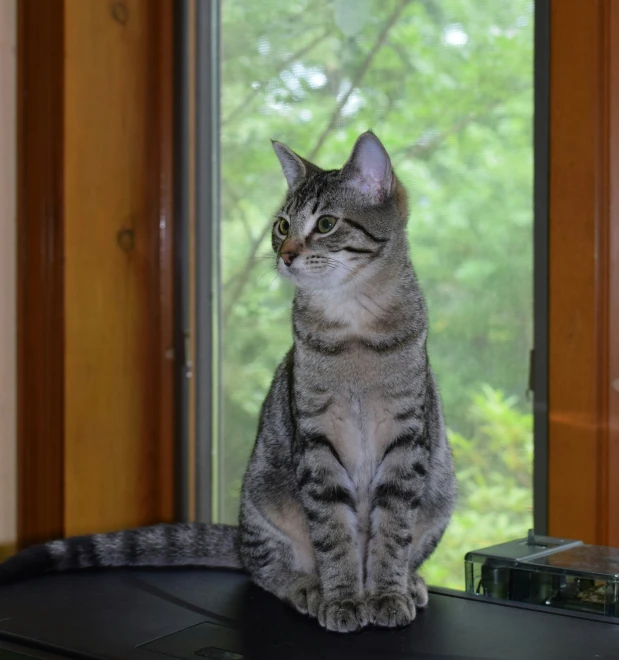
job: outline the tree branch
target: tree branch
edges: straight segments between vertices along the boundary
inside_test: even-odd
[[[292,63],[303,56],[328,37],[333,33],[333,29],[329,28],[306,45],[300,48],[291,55],[277,67],[281,70],[284,70]],[[235,109],[230,112],[229,115],[222,119],[221,125],[224,126],[234,120],[242,112],[247,109],[247,106],[261,90],[260,86],[257,88],[252,88],[245,96]]]
[[[474,122],[486,117],[496,108],[503,104],[507,100],[506,96],[495,99],[484,108],[483,111],[471,112],[459,119],[446,129],[439,133],[433,138],[424,143],[416,142],[414,144],[403,147],[392,152],[392,160],[396,160],[398,157],[403,156],[414,158],[427,157],[433,154],[440,145],[446,141],[449,137],[462,131],[468,126]],[[524,86],[510,91],[509,99],[513,98],[515,94],[522,92],[530,88],[530,86]]]
[[[331,116],[330,120],[325,128],[319,137],[317,142],[307,158],[309,161],[313,160],[323,145],[326,139],[335,126],[340,115],[341,111],[348,101],[352,93],[360,84],[370,67],[376,55],[385,42],[390,31],[400,17],[404,9],[412,0],[401,0],[396,9],[383,26],[375,43],[351,81],[350,87],[340,100]]]

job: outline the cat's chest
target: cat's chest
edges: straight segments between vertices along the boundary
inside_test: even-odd
[[[354,388],[349,388],[332,395],[331,404],[318,421],[322,430],[336,449],[350,475],[361,484],[372,478],[387,446],[398,431],[393,403],[379,394],[357,392]]]
[[[322,309],[322,314],[327,322],[339,324],[347,332],[354,335],[366,333],[368,329],[375,322],[380,309],[374,301],[369,298],[365,297],[361,300],[358,297],[353,296],[345,298],[337,298],[327,301]]]

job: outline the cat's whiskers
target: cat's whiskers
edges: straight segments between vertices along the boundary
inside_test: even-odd
[[[274,280],[277,276],[278,275],[276,266],[274,265],[270,265],[262,274],[258,279],[256,283],[259,285],[266,275],[271,274],[269,273],[274,273],[274,277],[271,281],[268,286],[270,287]]]

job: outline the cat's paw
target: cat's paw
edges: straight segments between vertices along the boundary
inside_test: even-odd
[[[308,574],[299,577],[292,585],[288,594],[288,598],[291,604],[300,612],[314,618],[318,617],[318,612],[322,599],[321,591],[319,582],[316,576]]]
[[[367,607],[369,623],[382,627],[401,627],[409,624],[414,620],[416,613],[415,603],[410,595],[394,594],[387,593],[368,597],[367,602]]]
[[[414,573],[410,575],[409,584],[409,588],[411,596],[417,608],[422,609],[427,606],[429,598],[428,590],[424,578]]]
[[[318,618],[320,625],[331,631],[345,633],[357,630],[367,625],[368,621],[366,604],[362,601],[350,599],[344,599],[340,600],[333,600],[322,603],[319,609]]]

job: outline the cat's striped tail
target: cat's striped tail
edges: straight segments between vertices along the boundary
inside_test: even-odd
[[[66,539],[53,541],[25,549],[0,564],[0,585],[52,572],[61,572],[92,568],[151,567],[214,567],[242,569],[239,555],[238,528],[233,526],[196,523],[177,523],[151,526],[103,534],[71,537]]]

